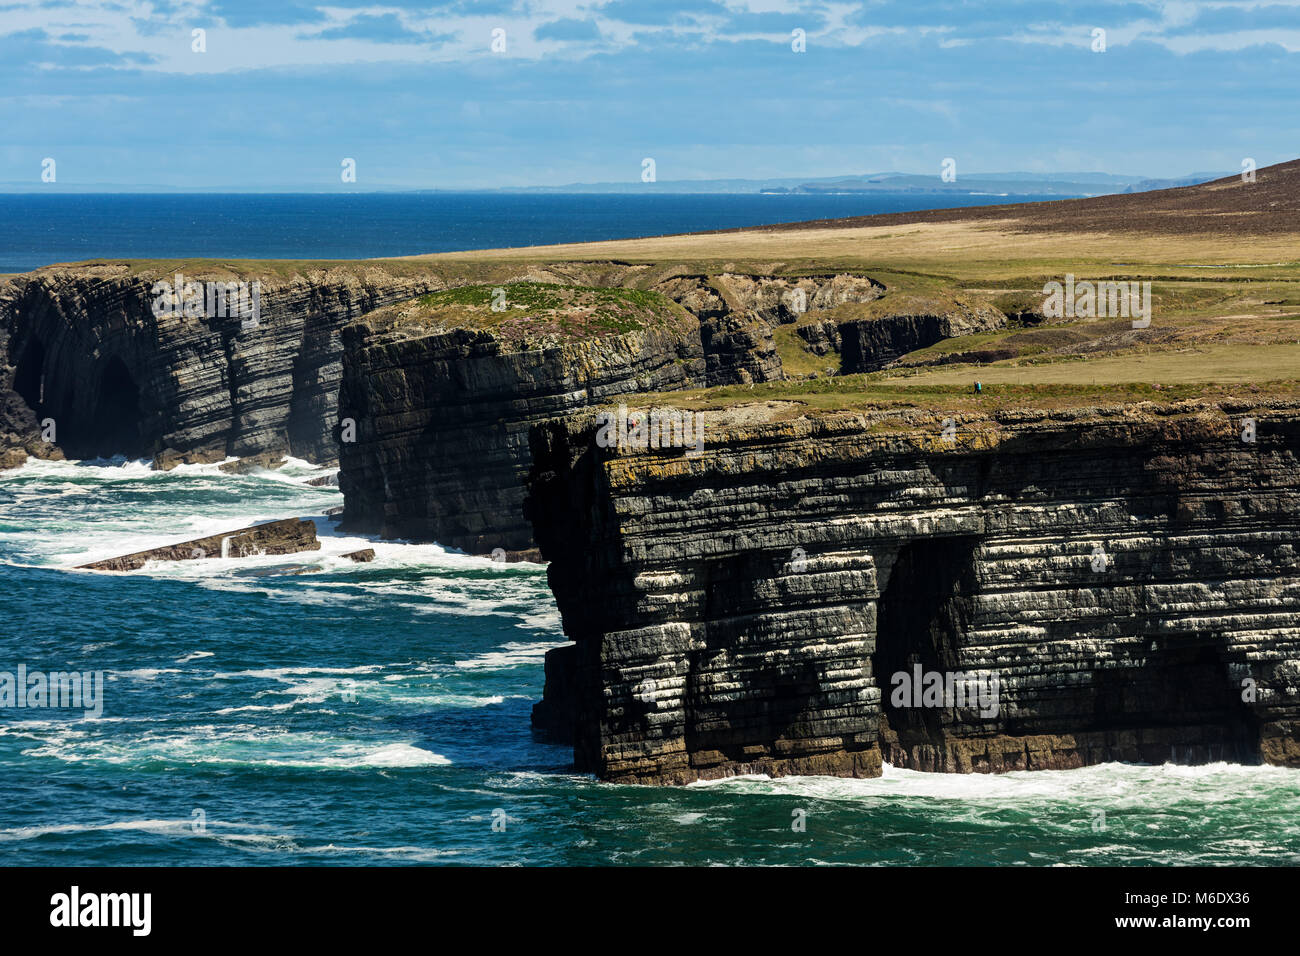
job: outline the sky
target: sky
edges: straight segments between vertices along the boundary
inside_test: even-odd
[[[1156,178],[1239,168],[1246,157],[1261,166],[1300,157],[1300,0],[1245,2],[795,2],[788,0],[488,0],[441,3],[244,0],[0,2],[0,183],[55,189],[90,185],[334,189],[394,188],[457,189],[642,180],[645,159],[653,159],[656,180],[832,176],[887,171],[939,174],[944,159],[954,158],[957,173],[1099,171]],[[345,159],[355,162],[355,182],[343,181]],[[55,182],[41,179],[52,158]]]

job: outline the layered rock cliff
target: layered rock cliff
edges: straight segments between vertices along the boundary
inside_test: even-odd
[[[275,451],[325,463],[335,459],[334,411],[341,368],[341,326],[376,308],[442,286],[436,275],[410,277],[391,273],[382,267],[311,271],[286,279],[221,271],[221,280],[259,282],[259,314],[255,327],[238,315],[213,316],[155,315],[154,282],[174,279],[156,271],[136,272],[118,264],[44,271],[14,278],[0,287],[0,325],[5,333],[0,393],[8,403],[21,402],[32,413],[22,433],[8,439],[11,445],[28,444],[34,420],[53,420],[57,444],[72,458],[123,453],[132,456],[200,454],[212,459]],[[185,279],[199,281],[211,276],[198,273]]]
[[[867,278],[847,275],[784,277],[686,274],[680,267],[601,262],[479,266],[410,262],[343,263],[336,267],[181,263],[145,267],[124,263],[103,263],[45,269],[0,283],[0,454],[6,464],[20,463],[26,454],[157,456],[161,464],[270,453],[290,454],[322,463],[336,460],[337,400],[342,370],[342,327],[374,310],[466,282],[465,272],[500,283],[521,281],[652,289],[684,304],[698,319],[699,350],[706,363],[699,385],[782,378],[781,362],[772,345],[771,326],[807,310],[879,298],[883,287]],[[254,325],[235,315],[157,315],[155,282],[177,283],[175,271],[182,270],[184,282],[258,284],[259,315]],[[53,445],[42,437],[41,420],[53,422]]]
[[[802,334],[815,352],[823,336],[830,342],[837,342],[841,357],[841,371],[845,374],[876,371],[885,368],[907,354],[934,345],[943,340],[1001,328],[1006,324],[1007,317],[992,307],[953,302],[921,309],[892,309],[882,316],[840,322],[835,328],[835,334],[829,335],[815,325]]]
[[[1075,767],[1109,760],[1270,762],[1300,767],[1300,407],[1186,403],[1001,414],[981,420],[940,419],[913,412],[831,416],[735,425],[712,422],[703,452],[597,447],[591,421],[552,422],[536,428],[528,509],[571,644],[548,655],[546,696],[533,715],[540,728],[573,739],[576,768],[616,782],[677,783],[744,773],[875,775],[883,761],[924,770],[981,771]]]
[[[394,329],[378,330],[364,323],[348,329],[339,412],[356,430],[341,436],[340,487],[345,496],[344,528],[432,542],[481,554],[493,551],[525,552],[532,548],[532,531],[523,516],[524,483],[531,461],[527,436],[532,425],[632,391],[674,389],[703,382],[704,364],[697,323],[666,300],[657,300],[663,321],[619,333],[587,335],[578,340],[538,332],[567,310],[525,309],[514,339],[499,325],[491,329],[450,327],[443,318],[427,333],[411,327],[407,316]],[[515,299],[524,294],[515,287],[499,287]],[[494,290],[478,289],[486,306]]]
[[[781,277],[733,274],[701,275],[674,268],[571,262],[533,271],[525,284],[467,287],[385,309],[347,332],[339,416],[355,422],[355,440],[340,444],[340,485],[346,499],[345,528],[416,540],[432,540],[476,553],[531,551],[532,529],[521,513],[525,480],[531,464],[528,434],[533,425],[628,393],[777,380],[784,375],[771,328],[851,302],[864,303],[880,297],[884,287],[869,278],[845,274]],[[562,333],[573,309],[517,301],[562,286],[595,294],[597,287],[577,284],[598,281],[609,296],[642,296],[670,320],[661,327],[642,314],[637,328],[617,335],[586,328],[580,336]],[[456,328],[464,319],[452,307],[480,311],[473,328]],[[493,317],[489,297],[499,293],[503,312]]]

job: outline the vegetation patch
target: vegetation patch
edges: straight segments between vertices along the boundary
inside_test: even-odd
[[[432,293],[376,311],[367,319],[373,326],[406,337],[456,329],[488,330],[502,343],[514,349],[528,349],[615,336],[651,328],[684,333],[696,328],[696,321],[685,309],[660,294],[633,288],[602,288],[528,282],[517,282],[496,286],[486,285],[462,286]]]

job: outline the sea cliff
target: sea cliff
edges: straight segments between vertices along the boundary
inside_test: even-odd
[[[116,265],[88,265],[47,270],[12,278],[0,286],[0,340],[5,368],[0,369],[0,397],[15,409],[0,434],[9,446],[41,452],[39,421],[53,421],[54,444],[73,459],[123,454],[133,457],[161,456],[163,465],[179,460],[218,461],[227,457],[276,452],[323,463],[335,461],[335,411],[341,368],[341,329],[345,324],[388,302],[405,299],[441,285],[438,275],[408,276],[378,267],[307,270],[284,278],[258,271],[190,268],[185,281],[258,282],[259,314],[255,324],[237,315],[157,314],[156,282],[175,282],[174,273]]]
[[[773,328],[850,303],[869,302],[882,295],[882,286],[866,277],[844,274],[803,276],[701,275],[673,267],[652,270],[619,265],[571,264],[531,276],[531,282],[452,289],[386,308],[346,330],[339,415],[356,426],[340,443],[340,485],[346,501],[343,527],[391,537],[431,541],[485,555],[499,549],[511,557],[535,554],[531,527],[523,516],[524,485],[531,463],[528,434],[533,425],[629,394],[780,380],[785,373],[773,339]],[[541,278],[562,278],[571,284],[535,281]],[[574,280],[603,282],[601,286],[578,285]]]
[[[900,767],[957,772],[1076,767],[1111,760],[1195,763],[1219,760],[1300,764],[1300,409],[1298,405],[1191,402],[1013,411],[943,419],[912,411],[729,424],[723,412],[708,426],[705,450],[600,448],[590,418],[551,422],[533,429],[535,463],[527,507],[571,645],[549,652],[546,696],[533,715],[539,728],[573,742],[576,768],[616,782],[679,783],[746,773],[875,776],[884,760]],[[980,700],[920,702],[897,685],[922,673],[976,675],[997,693],[995,708]]]

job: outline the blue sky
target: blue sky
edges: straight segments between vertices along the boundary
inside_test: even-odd
[[[275,0],[0,2],[0,182],[39,183],[43,158],[56,159],[58,185],[269,186],[462,188],[640,180],[643,157],[654,157],[658,180],[822,176],[880,171],[936,172],[945,156],[956,158],[959,172],[1093,170],[1153,176],[1238,169],[1244,156],[1264,165],[1300,156],[1300,2],[787,2],[783,0],[492,0],[434,3]],[[339,165],[345,156],[357,160],[357,184],[342,184]],[[206,30],[206,52],[192,51],[194,29]],[[792,51],[793,30],[805,31],[806,52]],[[1105,29],[1106,52],[1093,52],[1095,29]],[[505,52],[492,52],[493,30],[504,30]]]

